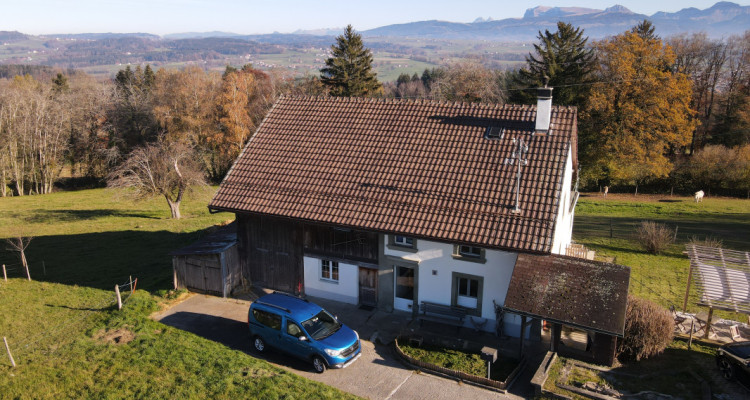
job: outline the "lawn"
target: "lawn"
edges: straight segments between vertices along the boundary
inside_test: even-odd
[[[0,249],[0,261],[12,267],[8,283],[0,281],[0,336],[6,336],[18,367],[13,369],[3,350],[0,362],[1,398],[262,398],[266,399],[347,398],[347,394],[282,370],[242,352],[147,318],[167,299],[154,293],[166,293],[171,287],[171,258],[168,253],[197,239],[212,225],[232,218],[231,214],[209,214],[206,205],[213,192],[213,188],[195,195],[183,204],[183,220],[169,220],[169,211],[163,199],[134,203],[122,197],[123,192],[99,189],[0,199],[0,238],[22,235],[35,237],[28,249],[33,281],[22,280],[15,254]],[[115,284],[125,282],[130,275],[139,279],[138,291],[127,300],[122,311],[115,310],[113,289]]]
[[[615,258],[615,263],[631,267],[630,293],[656,302],[665,307],[675,305],[678,309],[682,308],[688,276],[689,260],[683,252],[686,244],[693,236],[701,240],[710,237],[722,240],[724,247],[750,252],[750,199],[707,198],[701,203],[696,204],[692,198],[649,195],[610,195],[604,198],[596,194],[585,194],[580,199],[576,210],[573,237],[575,241],[597,251],[597,257]],[[635,228],[643,220],[657,221],[677,228],[677,242],[660,255],[645,253],[635,239]],[[692,286],[687,311],[695,312],[699,311],[697,291]],[[718,316],[747,322],[747,316],[718,310]]]
[[[587,382],[607,385],[621,392],[636,393],[646,391],[668,394],[677,398],[698,400],[702,398],[701,380],[707,382],[713,395],[723,394],[724,398],[737,398],[739,388],[727,385],[716,371],[715,360],[715,349],[694,343],[691,350],[687,350],[686,342],[675,340],[662,355],[615,368],[607,372],[586,368],[584,364],[560,357],[551,368],[549,377],[545,385],[546,390],[576,398],[585,398],[557,386],[562,385],[580,387]]]
[[[0,238],[15,236],[34,236],[27,251],[32,279],[111,290],[115,283],[122,283],[131,275],[139,278],[139,287],[149,290],[171,289],[172,273],[170,252],[191,243],[205,233],[205,228],[234,218],[228,213],[210,214],[206,208],[215,188],[208,188],[197,193],[182,204],[183,219],[172,221],[165,199],[157,198],[144,202],[133,202],[123,195],[122,191],[99,189],[0,199]],[[4,246],[0,246],[0,261],[15,269],[9,276],[21,277],[17,256],[5,250]]]

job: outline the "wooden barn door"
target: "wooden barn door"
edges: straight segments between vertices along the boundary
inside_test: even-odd
[[[221,266],[217,259],[211,259],[192,257],[188,256],[185,261],[186,279],[185,283],[188,289],[195,292],[208,293],[219,295],[223,295],[223,281],[222,277]]]
[[[361,305],[372,306],[377,306],[377,270],[368,268],[359,267],[359,301]]]

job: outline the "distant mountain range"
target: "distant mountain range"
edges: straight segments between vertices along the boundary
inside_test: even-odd
[[[656,33],[662,36],[668,36],[679,33],[705,31],[710,37],[721,37],[750,30],[750,6],[743,6],[729,2],[720,2],[707,9],[686,8],[674,13],[658,12],[650,16],[633,12],[623,6],[617,5],[602,10],[576,7],[547,7],[541,6],[528,9],[522,18],[513,18],[498,20],[478,19],[471,23],[461,23],[442,21],[423,21],[385,26],[361,32],[365,36],[407,37],[443,39],[491,40],[498,41],[534,41],[539,30],[556,30],[557,21],[564,21],[584,29],[586,35],[592,38],[599,38],[619,34],[647,18],[656,26]]]
[[[564,21],[584,29],[587,36],[596,39],[618,34],[647,19],[654,23],[657,35],[668,36],[685,32],[705,32],[711,37],[718,38],[740,33],[750,29],[750,7],[730,2],[719,2],[708,9],[686,8],[674,13],[660,12],[650,15],[635,13],[621,5],[615,5],[604,10],[579,7],[554,7],[538,6],[527,10],[522,18],[510,18],[498,20],[480,17],[470,23],[466,23],[432,20],[389,25],[360,32],[366,37],[402,37],[444,39],[508,41],[535,41],[538,32],[546,29],[556,30],[557,21]],[[246,35],[218,31],[208,32],[189,32],[164,35],[163,39],[235,38],[269,43],[277,41],[285,42],[316,41],[313,37],[329,37],[341,34],[344,28],[324,28],[312,30],[298,30],[289,34],[282,33]],[[158,39],[156,35],[144,33],[85,33],[81,34],[60,34],[43,36],[60,38],[97,40],[130,37]],[[0,39],[18,32],[0,32]]]

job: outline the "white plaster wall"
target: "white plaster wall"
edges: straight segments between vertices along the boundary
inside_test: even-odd
[[[510,281],[517,257],[517,253],[494,250],[485,250],[486,262],[482,264],[474,262],[459,260],[452,257],[453,245],[449,244],[417,239],[417,253],[406,252],[385,248],[385,255],[401,258],[419,263],[419,269],[417,287],[418,301],[427,301],[442,304],[450,304],[452,291],[452,272],[456,272],[479,276],[483,277],[482,317],[488,320],[483,330],[494,332],[495,328],[495,317],[493,299],[499,304],[504,304]],[[507,335],[519,337],[520,317],[505,315],[505,331]],[[473,327],[467,318],[466,327]],[[388,243],[387,236],[384,243]],[[433,269],[437,274],[433,276]]]
[[[358,304],[359,287],[358,289],[359,278],[358,266],[339,262],[339,281],[337,282],[326,280],[320,278],[321,259],[304,256],[304,276],[305,292],[307,295],[329,299],[351,304]]]
[[[574,214],[574,210],[570,210],[573,193],[571,192],[572,182],[572,150],[569,149],[563,179],[561,200],[557,215],[557,220],[553,237],[552,253],[564,255],[567,247],[571,242]]]

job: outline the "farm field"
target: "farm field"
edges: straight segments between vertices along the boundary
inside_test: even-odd
[[[0,199],[0,239],[20,235],[35,237],[27,250],[33,282],[24,280],[16,257],[0,245],[0,262],[11,268],[9,283],[0,282],[0,335],[8,337],[18,368],[11,369],[6,357],[0,361],[0,386],[4,396],[40,398],[74,397],[231,398],[244,397],[283,398],[341,398],[341,392],[287,373],[253,357],[183,331],[151,321],[148,316],[175,294],[169,292],[172,277],[170,252],[196,240],[211,226],[232,220],[232,214],[209,214],[206,205],[215,188],[205,188],[183,202],[183,220],[171,220],[164,199],[158,198],[143,202],[131,202],[122,191],[99,189]],[[707,198],[700,205],[685,197],[611,195],[605,199],[590,193],[579,200],[573,239],[597,251],[598,256],[615,257],[617,263],[632,267],[630,292],[665,305],[682,306],[689,262],[682,252],[685,244],[693,235],[720,238],[726,247],[749,251],[750,200]],[[642,220],[655,220],[678,227],[678,243],[659,256],[644,253],[633,238],[634,227]],[[129,276],[138,277],[138,291],[128,299],[123,312],[114,311],[113,286],[127,281]],[[719,316],[742,320],[745,316],[718,312]],[[688,310],[698,311],[694,290]]]
[[[694,237],[699,240],[710,238],[721,240],[725,248],[750,252],[750,200],[725,198],[705,198],[703,202],[696,204],[691,197],[676,197],[653,195],[611,194],[605,198],[596,193],[582,195],[576,208],[573,236],[574,241],[597,251],[597,257],[614,258],[616,263],[631,267],[630,293],[656,302],[665,307],[673,305],[678,309],[682,308],[688,276],[689,260],[683,252],[686,244]],[[660,255],[647,254],[635,240],[635,232],[640,222],[646,220],[664,223],[677,229],[677,242]],[[693,285],[688,303],[688,312],[696,312],[700,309],[696,304],[698,297]],[[747,322],[747,316],[718,311],[717,316]]]
[[[467,61],[478,62],[495,69],[515,68],[525,65],[524,57],[533,49],[530,44],[507,42],[402,38],[364,37],[364,44],[373,51],[373,66],[380,82],[393,82],[401,73],[421,75],[424,70],[456,62]],[[62,39],[57,42],[48,37],[30,36],[25,40],[0,44],[0,63],[38,65],[48,65],[67,68],[71,65],[52,65],[63,53],[77,59],[75,66],[79,69],[99,78],[112,78],[117,72],[129,65],[146,65],[144,54],[170,53],[167,47],[153,48],[144,53],[130,53],[131,48],[115,49],[103,47],[95,55],[69,48],[80,42],[70,39]],[[208,70],[223,71],[227,64],[237,67],[250,63],[257,69],[283,71],[297,78],[307,75],[317,76],[329,54],[330,46],[336,42],[332,35],[328,38],[311,37],[312,43],[278,44],[279,52],[266,52],[246,54],[225,54],[221,57],[192,58],[169,57],[165,60],[160,57],[150,63],[153,68],[180,69],[190,65],[195,65]],[[99,56],[108,56],[107,61],[100,61]]]
[[[6,336],[18,367],[13,370],[4,352],[0,366],[0,385],[3,398],[269,398],[347,398],[347,394],[282,370],[254,357],[184,331],[152,321],[148,316],[174,294],[166,292],[171,286],[171,258],[168,253],[195,240],[205,232],[205,228],[232,218],[229,214],[209,214],[206,205],[215,188],[209,188],[183,203],[184,220],[169,220],[169,211],[163,199],[134,203],[123,198],[122,192],[100,189],[0,199],[0,239],[22,234],[35,237],[27,250],[33,282],[23,279],[15,256],[0,246],[0,262],[14,268],[7,283],[0,281],[0,336]],[[125,283],[130,275],[138,278],[138,290],[125,303],[123,310],[118,312],[114,302],[114,285]]]

